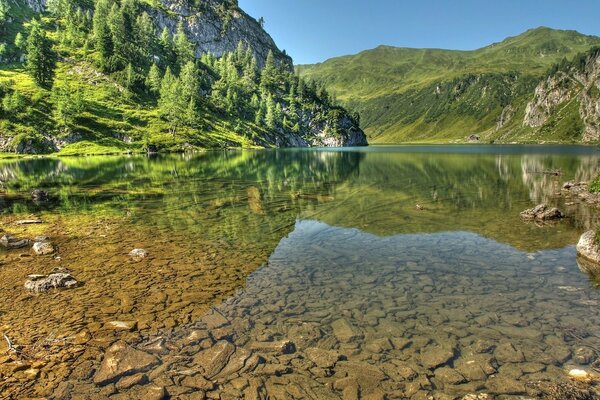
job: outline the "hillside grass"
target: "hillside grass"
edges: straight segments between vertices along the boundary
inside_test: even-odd
[[[552,66],[565,58],[570,60],[600,43],[600,37],[582,35],[574,31],[563,31],[542,27],[474,51],[459,51],[436,49],[414,49],[383,46],[354,55],[331,59],[321,64],[296,66],[301,76],[324,84],[342,104],[360,113],[363,128],[372,143],[431,142],[464,142],[469,135],[476,133],[486,142],[577,142],[581,137],[582,123],[575,103],[562,105],[559,112],[539,131],[522,126],[526,105],[533,95],[534,88],[547,74]],[[512,120],[500,129],[496,128],[503,109],[510,104],[514,107]]]

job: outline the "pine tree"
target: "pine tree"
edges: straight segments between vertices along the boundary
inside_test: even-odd
[[[193,43],[189,41],[186,32],[185,34],[184,26],[182,20],[178,24],[176,33],[173,39],[176,54],[177,58],[177,62],[180,68],[183,68],[184,65],[195,60],[195,47]]]
[[[275,129],[277,127],[276,110],[276,106],[271,96],[267,100],[265,121],[266,123],[267,128],[271,130]]]
[[[169,122],[169,131],[174,137],[178,127],[185,119],[185,110],[188,105],[180,94],[180,87],[178,78],[173,75],[169,67],[168,67],[162,79],[160,91],[160,98],[158,103],[160,116]]]
[[[111,4],[110,0],[98,0],[95,6],[95,10],[93,16],[93,34],[95,47],[100,56],[100,64],[101,68],[106,69],[110,58],[113,54],[114,48],[112,34],[107,22],[111,8]]]
[[[38,21],[35,19],[31,22],[29,35],[27,41],[26,53],[27,63],[26,67],[28,71],[34,79],[37,84],[43,87],[51,87],[54,74],[54,70],[56,62],[56,55],[52,49],[52,45],[45,32]]]
[[[161,73],[157,65],[153,63],[149,71],[145,84],[149,91],[154,94],[158,94],[160,90],[162,80]]]
[[[269,50],[268,55],[266,59],[265,65],[261,73],[261,77],[260,86],[262,92],[265,93],[271,92],[274,90],[277,79],[276,73],[277,69],[274,58],[273,50]]]
[[[26,42],[21,32],[19,32],[16,34],[15,41],[15,47],[21,51],[25,50]]]
[[[7,18],[9,7],[8,1],[6,0],[0,0],[0,31],[4,26],[4,24]]]
[[[85,109],[82,90],[79,88],[74,88],[67,82],[63,82],[60,84],[55,85],[52,91],[53,103],[55,104],[54,115],[55,120],[59,126],[67,129],[74,123],[76,118]]]
[[[136,39],[139,49],[144,60],[143,61],[147,62],[151,56],[155,54],[156,48],[156,30],[153,22],[150,16],[144,11],[136,20]]]
[[[183,67],[180,76],[180,86],[181,94],[186,100],[192,100],[196,101],[199,96],[199,92],[200,88],[198,76],[198,70],[194,62],[188,61]]]

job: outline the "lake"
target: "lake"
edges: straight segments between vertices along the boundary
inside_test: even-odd
[[[567,197],[561,190],[564,181],[588,181],[600,173],[600,151],[595,147],[572,146],[374,146],[369,148],[235,151],[172,155],[56,158],[0,160],[2,230],[21,239],[47,235],[57,249],[53,255],[35,256],[27,248],[0,252],[0,334],[7,338],[0,346],[0,398],[42,397],[85,399],[165,398],[190,399],[403,399],[482,399],[541,398],[567,385],[570,368],[593,369],[600,349],[600,280],[579,270],[575,248],[579,235],[598,224],[598,210]],[[79,281],[78,287],[32,294],[22,286],[29,275],[57,272],[68,272]],[[568,216],[560,222],[544,224],[521,221],[519,213],[540,203],[557,206]],[[29,193],[35,188],[49,192],[49,201],[34,202]],[[148,250],[148,256],[138,262],[127,255],[134,247]],[[41,223],[18,225],[19,220],[40,218]]]

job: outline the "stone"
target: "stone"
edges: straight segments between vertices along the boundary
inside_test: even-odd
[[[204,377],[210,379],[217,375],[227,364],[230,358],[235,351],[235,346],[229,342],[224,340],[218,342],[212,347],[197,354],[194,358],[194,364],[200,366]]]
[[[196,375],[194,376],[189,376],[184,378],[181,382],[182,385],[191,388],[205,391],[209,391],[214,389],[215,384],[212,382],[206,379],[200,375]]]
[[[445,384],[456,385],[466,382],[466,378],[454,369],[449,367],[443,367],[435,370],[435,378]]]
[[[305,353],[308,359],[314,363],[321,368],[333,368],[336,364],[342,357],[337,351],[331,350],[326,350],[314,347],[306,349]]]
[[[31,192],[31,196],[34,201],[42,202],[47,201],[49,197],[47,192],[44,191],[39,189],[35,189]]]
[[[587,371],[579,369],[570,369],[568,376],[577,381],[586,382],[592,381],[591,380],[591,376]]]
[[[517,349],[509,342],[499,344],[495,351],[494,355],[498,362],[502,364],[505,363],[517,363],[525,361],[525,357],[522,351]]]
[[[42,241],[38,242],[34,242],[32,249],[36,255],[46,255],[54,253],[55,249],[53,244],[47,241]]]
[[[139,249],[137,248],[132,250],[129,254],[129,255],[133,260],[137,262],[141,261],[146,258],[149,254],[148,250],[143,249]]]
[[[564,218],[566,216],[557,208],[550,208],[545,204],[541,204],[533,208],[525,210],[520,213],[521,218],[525,220],[529,220],[548,221],[556,220]]]
[[[281,341],[265,342],[252,342],[250,345],[250,349],[256,351],[263,353],[287,354],[291,354],[296,351],[295,344],[289,340],[279,340]]]
[[[120,341],[111,346],[106,352],[100,367],[94,376],[93,381],[97,386],[104,386],[117,381],[123,377],[136,374],[147,371],[160,363],[157,357],[133,348],[125,343]]]
[[[140,396],[136,398],[147,400],[162,400],[167,397],[167,393],[164,387],[154,385],[150,385],[140,392]]]
[[[595,351],[588,347],[580,347],[575,350],[574,359],[575,362],[580,365],[586,365],[591,363],[595,358]]]
[[[4,234],[0,239],[0,244],[4,247],[9,250],[23,248],[23,247],[27,247],[30,243],[31,242],[27,239],[18,239],[11,235],[7,234]]]
[[[340,342],[345,343],[353,342],[362,338],[362,334],[349,323],[344,317],[333,322],[331,325],[333,329],[333,334]]]
[[[135,321],[110,321],[105,325],[106,329],[121,331],[133,331],[137,329],[137,322]]]
[[[590,271],[584,271],[596,275],[600,274],[600,247],[596,240],[596,231],[591,230],[586,232],[581,236],[579,241],[576,247],[578,255],[593,263],[598,264],[595,268],[593,265],[589,267]],[[590,266],[587,263],[586,266]]]
[[[146,374],[139,373],[134,375],[124,377],[119,380],[116,384],[116,388],[120,391],[129,389],[134,386],[138,385],[142,385],[148,382],[148,378]]]
[[[74,277],[67,273],[54,273],[47,276],[43,275],[29,275],[29,279],[25,282],[24,287],[28,290],[35,293],[45,292],[51,289],[68,288],[76,287],[79,283]]]
[[[201,320],[206,326],[209,330],[218,329],[230,323],[222,314],[215,310],[212,311],[203,316]]]
[[[19,220],[14,222],[15,225],[24,225],[41,224],[42,222],[42,221],[38,219],[25,219],[23,220]]]
[[[430,369],[434,369],[439,366],[447,364],[450,360],[454,358],[455,354],[454,349],[450,349],[439,346],[433,346],[425,349],[421,354],[421,363],[425,368]]]

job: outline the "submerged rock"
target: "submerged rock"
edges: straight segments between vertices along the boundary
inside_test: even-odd
[[[129,255],[133,260],[137,262],[142,260],[146,258],[149,254],[148,250],[142,249],[133,249],[129,254]]]
[[[48,199],[48,193],[44,191],[39,189],[36,189],[31,192],[31,196],[34,201],[40,201],[40,202],[49,200]]]
[[[45,241],[38,241],[33,244],[32,250],[38,255],[46,255],[54,253],[55,250],[54,246],[51,242],[47,241],[43,240]]]
[[[99,369],[94,376],[93,381],[96,385],[103,386],[117,381],[123,377],[133,375],[147,371],[154,366],[159,364],[159,359],[155,356],[136,349],[123,342],[118,342],[107,350],[101,365]]]
[[[38,219],[26,219],[24,220],[19,220],[14,222],[15,225],[24,225],[41,224],[42,222],[42,221]]]
[[[596,239],[596,233],[593,229],[583,234],[580,239],[577,245],[577,250],[578,254],[588,260],[599,264],[595,272],[600,273],[600,247]],[[589,271],[591,273],[595,271]]]
[[[520,213],[521,218],[527,220],[549,221],[561,219],[566,216],[556,207],[550,208],[545,204],[541,204],[533,208],[528,209]]]
[[[43,275],[29,275],[29,279],[25,282],[24,286],[26,289],[35,293],[45,292],[54,288],[71,288],[78,285],[78,281],[69,274],[67,273],[54,273],[47,276]]]
[[[11,250],[12,249],[17,249],[25,247],[29,245],[30,241],[27,239],[18,239],[11,235],[8,234],[4,235],[0,238],[0,245],[1,245],[7,249]]]

